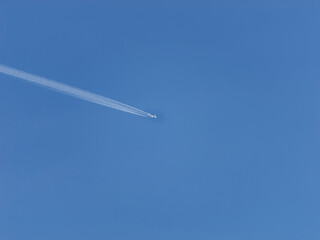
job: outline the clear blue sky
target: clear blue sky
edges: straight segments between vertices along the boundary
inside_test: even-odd
[[[320,15],[320,4],[315,1],[171,1],[62,1],[5,1],[0,1],[0,63],[88,90],[159,115],[159,120],[147,119],[103,107],[54,92],[1,74],[0,81],[0,238],[4,240],[109,239],[194,239],[245,240],[268,239],[313,240],[320,239],[320,123],[320,70]]]

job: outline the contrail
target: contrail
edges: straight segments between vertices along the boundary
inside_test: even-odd
[[[120,102],[107,98],[97,94],[74,87],[45,78],[28,73],[9,67],[0,64],[0,73],[1,73],[18,78],[25,80],[32,83],[37,84],[41,86],[47,87],[51,89],[83,100],[101,105],[140,116],[152,118],[156,118],[156,115],[151,114],[141,110]]]

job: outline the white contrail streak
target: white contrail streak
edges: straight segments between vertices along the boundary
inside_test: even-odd
[[[5,66],[0,64],[0,72],[4,74],[25,80],[32,83],[47,87],[53,90],[78,98],[91,102],[122,111],[126,112],[145,117],[156,118],[156,116],[141,110],[133,107],[111,99],[84,90],[51,80],[38,76],[18,70],[10,67]]]

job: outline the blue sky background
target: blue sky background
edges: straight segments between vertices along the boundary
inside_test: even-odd
[[[106,3],[90,1],[32,1],[0,1],[0,63],[88,90],[159,115],[159,120],[146,119],[79,100],[0,74],[0,239],[25,239],[224,239],[320,239],[320,233],[320,150],[319,69],[320,57],[319,2],[311,1],[111,1]]]

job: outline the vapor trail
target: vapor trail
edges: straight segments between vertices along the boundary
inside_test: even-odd
[[[18,78],[25,80],[29,82],[37,84],[65,94],[91,102],[108,107],[140,116],[152,118],[156,118],[156,116],[141,110],[128,105],[102,96],[97,94],[74,87],[38,76],[28,73],[12,68],[5,66],[0,64],[0,73],[1,73]]]

